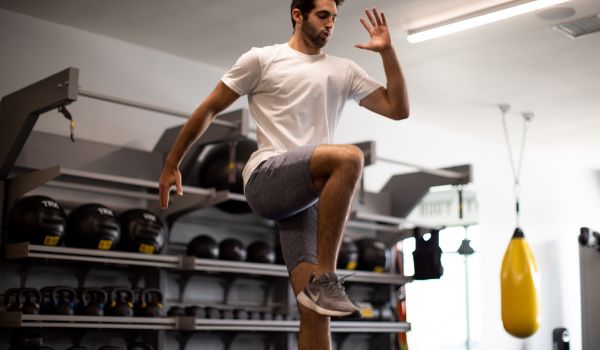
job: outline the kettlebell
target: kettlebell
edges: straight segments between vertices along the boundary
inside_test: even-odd
[[[207,314],[206,309],[200,306],[189,306],[185,308],[185,313],[189,316],[193,316],[197,318],[203,319],[207,317]]]
[[[55,306],[55,314],[60,315],[74,315],[74,310],[76,302],[77,294],[74,289],[69,287],[64,286],[60,286],[54,288],[52,295]]]
[[[133,343],[128,346],[127,350],[154,350],[154,348],[150,345],[145,343],[135,342],[137,343]]]
[[[134,314],[133,310],[134,296],[132,289],[121,287],[114,287],[110,293],[111,297],[111,302],[108,314],[115,316],[132,317]]]
[[[107,293],[103,290],[99,288],[86,288],[81,291],[81,300],[79,313],[83,315],[96,316],[104,316],[104,308],[107,301]]]
[[[22,297],[20,288],[12,288],[7,290],[4,294],[4,304],[7,311],[20,311],[22,307]]]
[[[250,314],[244,309],[236,309],[232,312],[234,312],[234,317],[235,319],[246,320],[250,319]],[[258,312],[258,318],[256,319],[260,319],[260,315]]]
[[[142,291],[140,296],[141,300],[141,303],[138,316],[147,317],[158,317],[162,316],[163,303],[163,296],[159,289],[153,288],[147,288]]]
[[[183,307],[177,306],[173,306],[168,310],[167,315],[171,317],[182,316],[186,316],[186,312]]]
[[[41,294],[37,289],[33,288],[23,288],[20,293],[23,303],[21,307],[22,314],[32,314],[34,315],[39,314],[40,308],[41,298]]]
[[[47,315],[55,313],[55,309],[56,305],[55,305],[53,296],[54,286],[48,286],[40,289],[41,303],[40,314],[45,314]]]

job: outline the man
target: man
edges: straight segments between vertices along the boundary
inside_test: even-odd
[[[365,10],[367,19],[359,19],[370,35],[370,42],[355,47],[379,53],[382,59],[387,81],[386,87],[381,86],[352,61],[328,55],[321,51],[331,37],[337,13],[337,7],[345,0],[292,0],[291,15],[294,31],[288,43],[252,49],[240,57],[236,63],[224,76],[211,93],[194,112],[182,130],[166,160],[160,179],[161,206],[167,207],[170,187],[175,186],[179,196],[183,193],[178,165],[193,142],[203,134],[213,119],[242,95],[247,95],[251,114],[256,121],[258,149],[251,157],[243,172],[246,199],[251,208],[259,215],[277,222],[284,257],[297,300],[301,319],[299,345],[301,349],[330,349],[329,316],[344,316],[355,312],[356,308],[347,298],[341,280],[334,274],[338,251],[355,189],[362,173],[364,154],[354,145],[333,145],[333,133],[346,100],[352,98],[371,111],[395,120],[406,119],[409,113],[408,99],[403,75],[391,42],[385,16],[374,8]]]

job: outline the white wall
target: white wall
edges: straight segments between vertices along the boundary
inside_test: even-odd
[[[368,139],[376,139],[379,156],[430,166],[445,166],[470,163],[474,166],[474,187],[478,195],[480,220],[483,244],[480,252],[483,258],[483,331],[482,349],[552,349],[551,336],[553,328],[566,327],[571,332],[571,349],[581,349],[581,321],[579,271],[577,235],[581,226],[600,228],[600,186],[597,175],[592,169],[576,168],[570,158],[556,158],[554,153],[530,142],[526,149],[521,182],[521,225],[535,255],[542,277],[541,295],[542,325],[535,335],[526,340],[517,339],[506,333],[502,326],[500,308],[500,265],[515,226],[514,204],[512,175],[498,113],[492,110],[490,128],[497,128],[496,137],[485,142],[469,136],[452,134],[433,126],[419,123],[417,114],[402,123],[388,121],[361,110],[355,105],[350,105],[338,130],[338,141],[351,142]],[[379,190],[393,173],[407,172],[406,168],[379,163],[368,168],[365,175],[366,187],[373,192]],[[517,126],[511,139],[516,140],[521,131]],[[535,123],[530,126],[535,131]]]
[[[550,349],[551,329],[560,326],[568,327],[572,335],[572,349],[581,349],[580,332],[579,277],[576,237],[580,226],[600,227],[600,191],[597,178],[590,169],[578,169],[532,145],[533,152],[527,153],[522,184],[522,224],[539,264],[543,279],[542,290],[543,315],[542,326],[538,333],[526,341],[515,339],[503,331],[500,316],[499,272],[501,260],[514,228],[511,174],[499,124],[491,124],[491,128],[498,128],[497,138],[483,142],[466,134],[459,135],[419,122],[419,108],[408,121],[398,123],[371,115],[350,102],[338,131],[337,142],[376,140],[380,156],[436,167],[470,163],[474,165],[474,182],[478,194],[483,245],[481,251],[484,263],[483,310],[483,349]],[[192,111],[218,80],[224,70],[113,39],[0,10],[0,40],[3,44],[3,52],[0,56],[0,96],[6,94],[69,66],[80,67],[80,82],[85,89],[184,111]],[[77,120],[77,135],[82,138],[150,150],[165,127],[182,123],[182,119],[157,115],[79,98],[81,99],[70,107]],[[391,174],[411,170],[381,163],[368,168],[365,177],[367,189],[377,191]],[[67,124],[57,113],[50,113],[40,119],[36,129],[67,135]],[[246,102],[241,100],[233,108],[244,106]]]
[[[223,70],[176,56],[106,37],[3,10],[0,10],[0,41],[3,45],[0,61],[0,96],[7,94],[71,66],[80,68],[80,84],[83,89],[190,113],[212,89],[222,74]],[[151,149],[166,127],[184,123],[184,119],[134,109],[81,97],[69,107],[76,121],[76,135],[82,138],[114,144],[121,144],[140,149]],[[68,136],[68,123],[58,113],[50,112],[40,118],[35,130],[43,130]]]

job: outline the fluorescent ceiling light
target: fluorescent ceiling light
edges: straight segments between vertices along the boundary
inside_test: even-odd
[[[570,0],[541,0],[527,1],[519,0],[517,1],[512,1],[493,7],[472,13],[440,23],[418,29],[410,30],[407,39],[410,43],[416,43],[461,31],[505,19],[551,6],[569,1]]]

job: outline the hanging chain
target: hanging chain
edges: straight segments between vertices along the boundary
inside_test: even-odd
[[[517,227],[520,227],[520,178],[522,166],[527,133],[528,129],[528,124],[533,118],[533,113],[529,112],[522,112],[523,122],[523,129],[518,164],[515,162],[512,150],[506,118],[506,114],[510,108],[510,105],[506,104],[501,104],[499,107],[502,113],[502,123],[511,167],[514,181],[514,188],[513,188],[515,200],[516,220]]]

